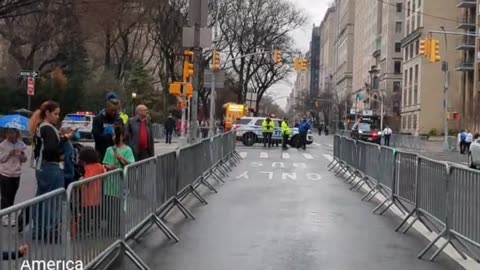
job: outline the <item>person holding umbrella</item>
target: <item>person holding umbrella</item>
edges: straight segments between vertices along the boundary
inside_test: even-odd
[[[22,165],[27,161],[27,157],[25,153],[27,146],[21,140],[21,135],[19,129],[7,128],[6,133],[6,139],[0,143],[0,195],[1,193],[0,208],[3,209],[8,208],[14,204],[16,194],[18,190],[22,169]],[[15,219],[8,220],[8,216],[4,216],[2,220],[2,225],[6,226],[10,225],[15,226]]]

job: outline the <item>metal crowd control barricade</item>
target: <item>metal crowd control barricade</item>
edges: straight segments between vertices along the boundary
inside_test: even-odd
[[[449,203],[448,222],[449,234],[445,236],[449,242],[456,240],[476,261],[480,263],[480,256],[472,250],[468,244],[480,248],[480,176],[480,172],[475,170],[460,167],[456,165],[449,165],[448,196],[448,205]],[[444,249],[445,244],[440,250]]]
[[[135,253],[128,245],[125,240],[125,218],[126,208],[125,194],[126,186],[124,180],[124,171],[120,170],[116,170],[104,174],[72,183],[68,189],[68,206],[70,215],[66,215],[71,225],[67,227],[68,232],[67,243],[68,258],[74,261],[81,260],[84,264],[84,269],[94,269],[101,265],[108,268],[118,256],[126,255],[139,269],[150,269]]]
[[[385,197],[385,200],[380,203],[373,211],[374,214],[379,210],[386,205],[386,206],[379,214],[381,215],[389,208],[395,203],[393,197],[394,190],[395,184],[395,171],[396,151],[389,147],[382,146],[380,150],[381,151],[380,155],[379,168],[380,168],[378,182],[382,193]]]
[[[66,194],[64,189],[58,189],[0,211],[0,219],[8,219],[9,226],[0,226],[0,251],[9,252],[8,260],[0,261],[0,269],[21,269],[22,264],[25,263],[33,267],[34,263],[41,262],[55,261],[59,260],[64,261],[69,257],[66,248],[65,249],[68,222],[65,216],[68,210],[66,207]],[[29,253],[23,258],[18,258],[18,253],[19,247],[25,245],[29,245]]]
[[[418,162],[417,158],[417,154],[398,151],[395,160],[395,184],[394,195],[395,205],[400,206],[404,210],[408,212],[408,207],[406,207],[404,203],[407,203],[411,205],[415,205],[416,201],[416,182],[417,178],[416,177]]]
[[[207,204],[207,202],[197,191],[194,186],[194,184],[198,178],[202,175],[201,166],[199,163],[199,159],[203,158],[202,151],[203,151],[202,142],[201,142],[182,148],[178,150],[177,158],[177,168],[178,172],[177,177],[177,198],[181,201],[191,193],[201,202],[204,204]]]
[[[177,181],[178,177],[177,160],[177,152],[172,152],[163,154],[156,157],[157,161],[156,172],[156,208],[155,214],[161,218],[161,221],[175,206],[184,214],[185,218],[195,219],[193,215],[180,201],[176,196],[177,194]],[[174,238],[178,242],[178,238],[169,229],[162,226],[161,230],[170,238]]]
[[[370,189],[364,196],[362,200],[368,199],[368,202],[376,196],[381,190],[380,181],[379,183],[381,169],[379,165],[381,162],[381,148],[379,145],[370,143],[357,143],[357,147],[362,144],[364,153],[361,158],[365,160],[362,161],[363,171],[365,175],[365,181],[360,185],[358,189],[360,189],[363,184],[367,184]]]

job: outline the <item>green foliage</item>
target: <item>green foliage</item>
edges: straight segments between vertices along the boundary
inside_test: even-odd
[[[438,133],[437,129],[434,128],[430,130],[428,134],[430,136],[437,136],[438,134]]]

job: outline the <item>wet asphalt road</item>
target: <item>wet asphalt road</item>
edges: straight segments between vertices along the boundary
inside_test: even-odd
[[[356,269],[385,270],[423,269],[428,270],[453,270],[464,269],[444,253],[433,263],[416,259],[416,255],[428,244],[426,239],[413,231],[405,235],[393,231],[400,220],[392,214],[378,216],[370,214],[376,204],[359,201],[364,193],[351,192],[343,181],[327,171],[328,159],[332,154],[332,136],[319,138],[306,152],[290,149],[282,156],[279,148],[267,149],[260,147],[245,148],[240,146],[236,149],[245,159],[234,170],[224,185],[218,186],[219,194],[214,194],[202,188],[202,192],[210,204],[201,206],[193,197],[185,202],[197,220],[185,220],[176,212],[167,217],[169,226],[181,238],[179,243],[168,242],[158,229],[151,229],[137,242],[132,245],[134,249],[152,269],[187,270],[288,270],[352,270]],[[131,262],[125,262],[122,269],[135,269]]]

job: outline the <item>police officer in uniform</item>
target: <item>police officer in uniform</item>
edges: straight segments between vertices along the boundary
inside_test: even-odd
[[[264,147],[266,147],[268,143],[268,147],[271,147],[272,145],[272,137],[274,130],[274,126],[275,128],[274,122],[269,118],[271,117],[267,117],[263,122],[262,124],[263,130],[263,137]]]

